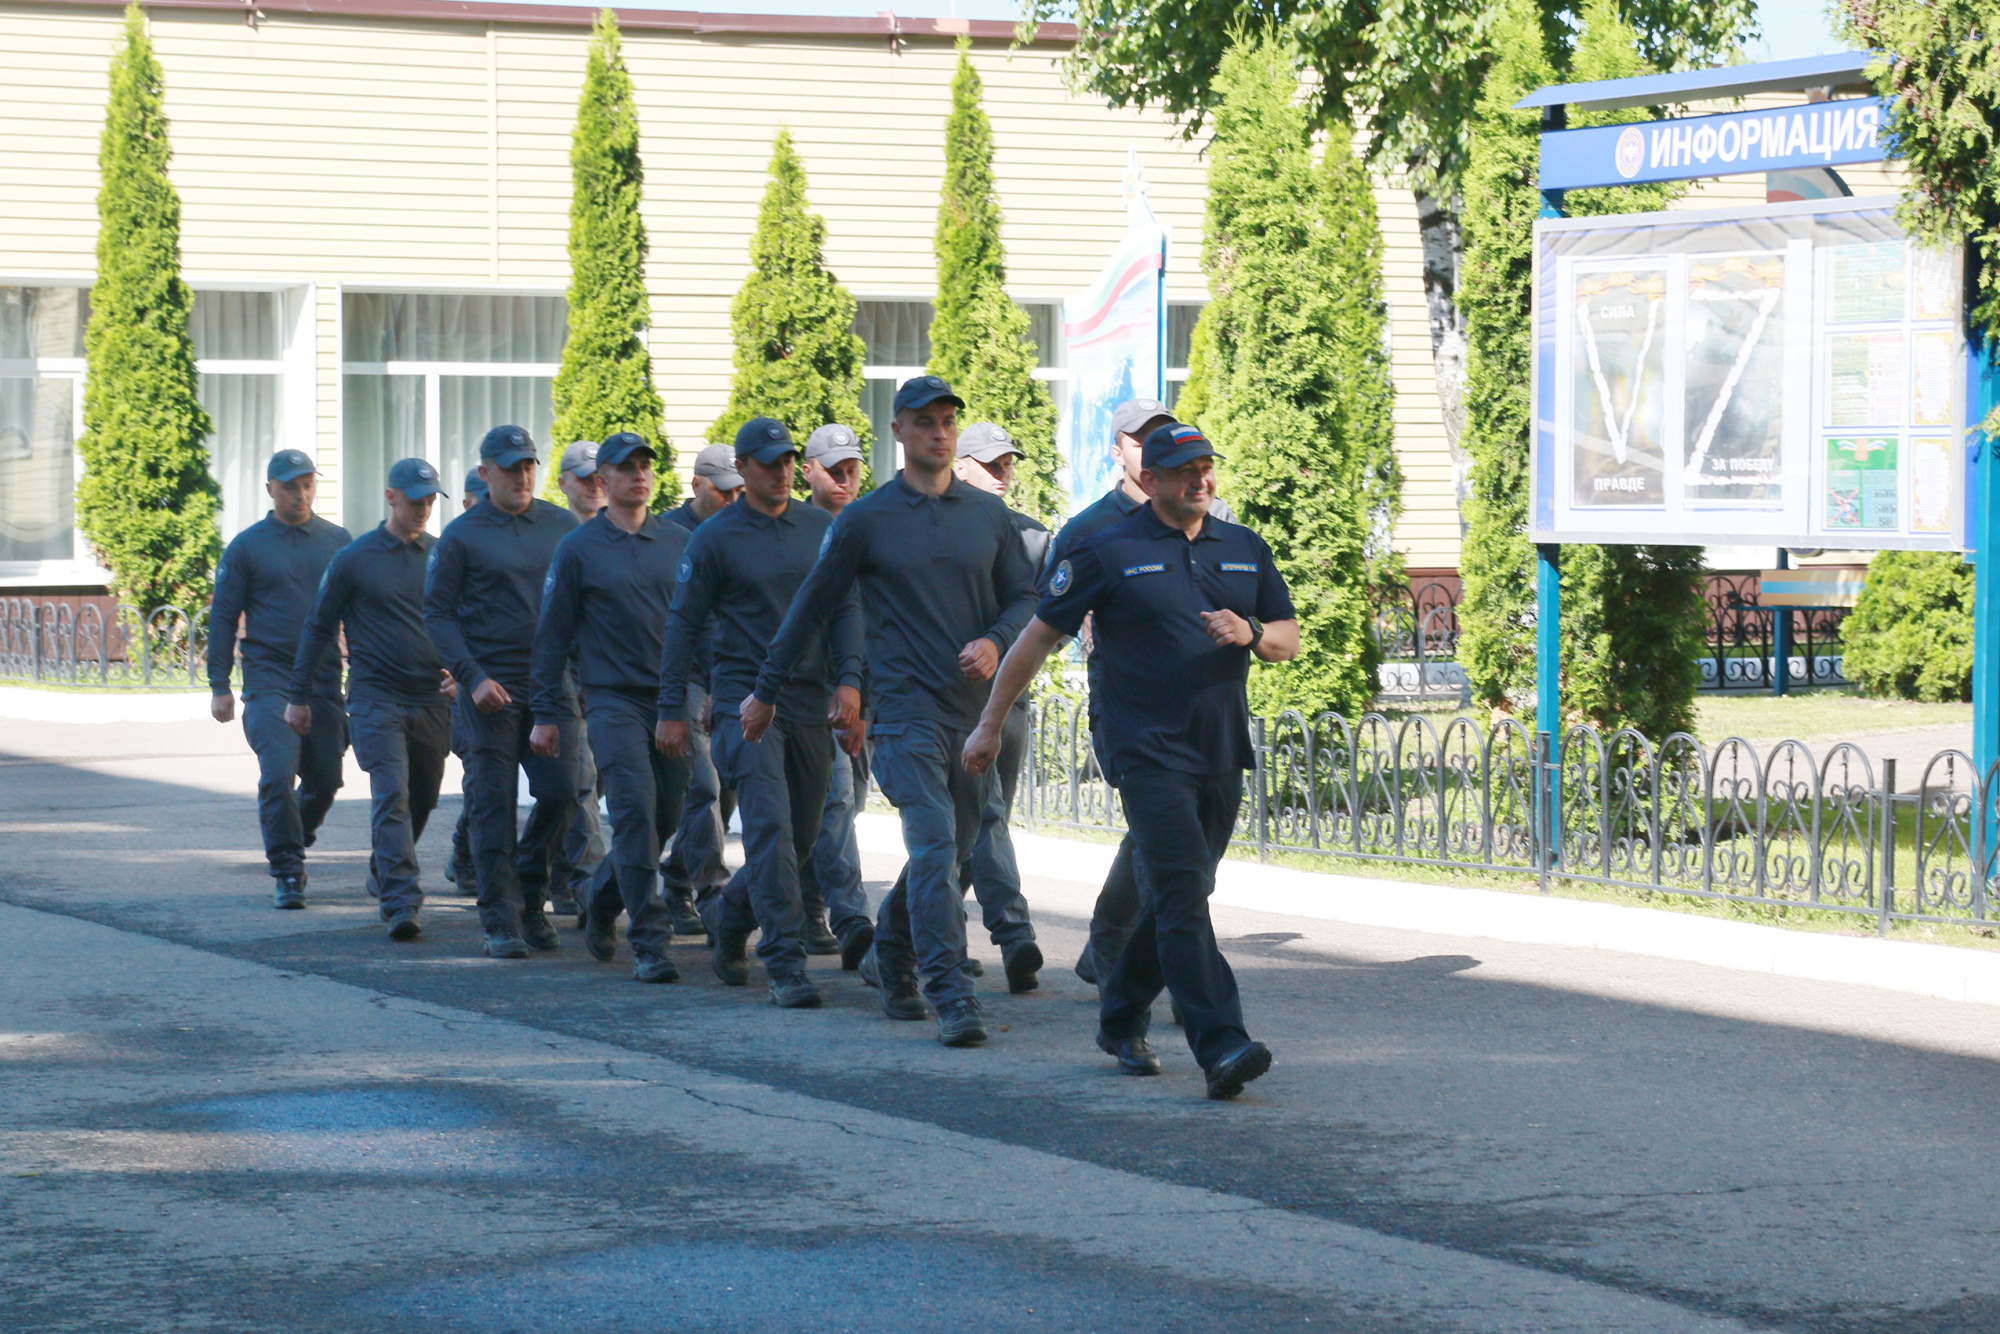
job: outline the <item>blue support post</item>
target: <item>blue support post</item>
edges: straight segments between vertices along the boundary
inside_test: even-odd
[[[1787,606],[1772,609],[1772,631],[1773,665],[1772,694],[1783,697],[1788,691],[1789,679],[1789,659],[1791,655],[1791,611]],[[1778,548],[1776,558],[1776,569],[1788,569],[1788,554],[1784,548]]]
[[[1973,757],[1979,778],[1984,779],[2000,759],[2000,459],[1996,458],[1996,441],[1975,429],[1971,447],[1977,450],[1973,542],[1976,557],[1972,689],[1974,710],[1973,729]],[[1968,396],[1968,420],[1978,424],[2000,401],[2000,369],[1994,365],[1994,353],[1977,330],[1970,335],[1971,386],[1977,392]],[[1982,818],[1982,843],[1991,838],[1987,820]]]
[[[1560,545],[1537,544],[1537,636],[1536,659],[1537,687],[1536,728],[1546,736],[1545,758],[1548,764],[1541,790],[1544,807],[1544,867],[1549,868],[1559,864],[1561,794],[1559,768],[1562,716],[1560,700],[1561,626]],[[1545,133],[1567,129],[1567,107],[1559,103],[1543,107],[1542,129]],[[1545,190],[1541,192],[1540,216],[1551,218],[1565,217],[1563,190]]]

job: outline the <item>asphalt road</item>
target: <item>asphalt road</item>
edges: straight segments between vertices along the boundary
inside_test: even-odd
[[[10,1331],[1029,1330],[1651,1331],[1769,1329],[1874,1334],[2000,1331],[1992,1136],[2000,1009],[1648,959],[1218,910],[1218,928],[1277,1067],[1235,1104],[1206,1103],[1193,1061],[1160,1012],[1165,1078],[1122,1079],[1091,1044],[1093,993],[1069,973],[1092,897],[1087,885],[1037,880],[1028,887],[1051,965],[1034,995],[986,994],[994,1040],[976,1052],[938,1048],[928,1026],[887,1022],[855,978],[831,973],[825,1009],[785,1013],[710,978],[700,946],[676,946],[686,982],[650,988],[588,958],[571,932],[560,955],[515,964],[483,960],[465,899],[434,897],[420,942],[384,940],[360,889],[366,789],[356,775],[314,853],[311,911],[274,913],[255,840],[252,767],[237,729],[211,725],[0,725],[0,1328]],[[426,845],[436,860],[456,809],[448,803]],[[870,858],[871,890],[881,893],[896,867]]]

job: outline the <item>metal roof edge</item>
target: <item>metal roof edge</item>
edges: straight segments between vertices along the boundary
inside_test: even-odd
[[[1564,104],[1582,110],[1673,104],[1775,91],[1803,91],[1824,86],[1844,90],[1872,88],[1864,72],[1877,57],[1877,52],[1855,51],[1770,62],[1542,87],[1514,104],[1515,109],[1529,109]]]

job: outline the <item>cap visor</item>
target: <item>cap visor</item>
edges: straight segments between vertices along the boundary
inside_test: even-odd
[[[510,469],[525,461],[537,461],[539,456],[532,450],[511,449],[483,460],[483,462],[492,464],[504,469]]]
[[[412,486],[401,489],[407,499],[414,501],[436,496],[447,496],[439,487],[434,484],[419,483]]]
[[[748,457],[762,464],[772,465],[787,454],[795,455],[801,452],[795,444],[775,444],[760,447],[738,456]]]
[[[1176,468],[1201,457],[1222,458],[1220,454],[1211,447],[1203,446],[1178,451],[1163,459],[1146,463],[1145,467],[1155,469],[1169,469]]]
[[[907,403],[899,410],[913,410],[928,406],[939,401],[950,402],[963,411],[966,406],[965,401],[950,391],[941,391],[925,397],[921,397]]]
[[[317,471],[315,467],[308,466],[303,468],[296,468],[278,471],[269,475],[269,480],[288,482],[304,476],[315,475]]]
[[[861,460],[863,456],[860,450],[851,446],[835,446],[815,455],[808,455],[810,461],[816,462],[825,467],[849,460]]]

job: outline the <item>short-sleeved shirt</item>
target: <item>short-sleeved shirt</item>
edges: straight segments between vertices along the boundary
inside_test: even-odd
[[[1224,609],[1265,622],[1293,619],[1296,613],[1267,543],[1248,528],[1208,517],[1195,540],[1162,522],[1148,504],[1125,521],[1080,544],[1051,569],[1037,616],[1061,633],[1075,635],[1087,613],[1094,615],[1096,650],[1102,669],[1097,702],[1099,743],[1109,776],[1115,783],[1132,768],[1153,767],[1204,775],[1252,767],[1253,761],[1245,686],[1252,652],[1244,646],[1218,646],[1210,639],[1199,613]]]

